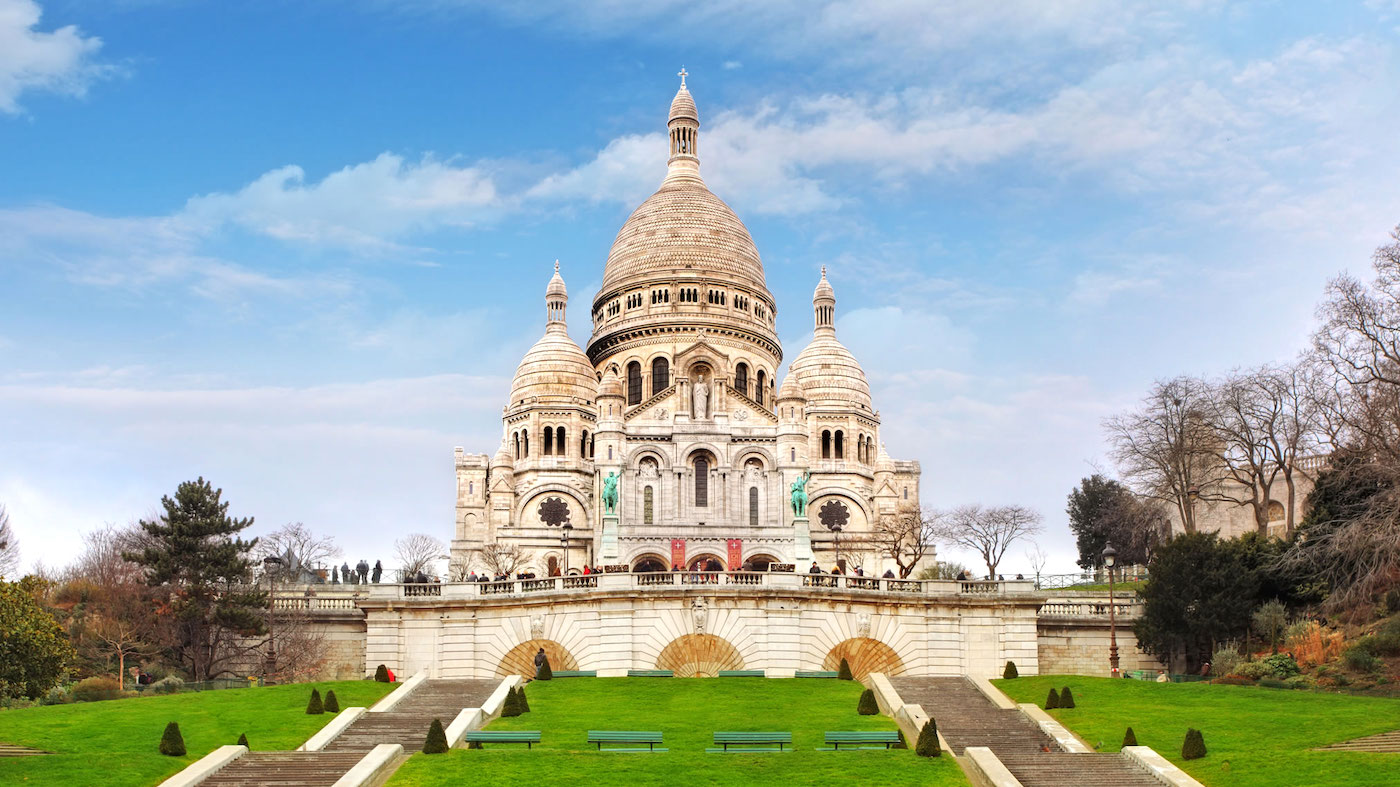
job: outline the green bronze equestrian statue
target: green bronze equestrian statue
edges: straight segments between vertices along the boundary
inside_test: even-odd
[[[795,517],[804,517],[808,501],[808,496],[806,490],[806,486],[810,479],[810,473],[805,473],[791,484],[791,503]]]
[[[618,502],[618,486],[619,476],[614,472],[609,472],[608,476],[604,479],[602,495],[606,514],[611,515],[615,515]]]

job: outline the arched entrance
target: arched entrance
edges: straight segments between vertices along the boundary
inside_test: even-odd
[[[693,557],[687,565],[689,571],[698,572],[717,572],[725,570],[724,562],[719,556],[711,554],[705,554]]]
[[[688,634],[675,639],[664,648],[657,658],[656,669],[672,670],[677,677],[717,677],[720,670],[744,670],[744,662],[738,651],[732,644],[720,637],[709,634]]]
[[[830,650],[823,660],[823,669],[830,671],[838,670],[841,659],[846,659],[856,680],[862,680],[873,671],[889,675],[901,674],[904,670],[902,661],[896,652],[889,646],[881,641],[865,637],[858,637],[845,640],[839,643]]]
[[[632,567],[632,572],[653,572],[668,571],[669,567],[663,558],[659,555],[649,554],[637,558]]]
[[[745,562],[745,568],[742,570],[765,572],[769,570],[769,565],[780,562],[775,557],[765,554],[760,554],[749,557]]]
[[[546,639],[532,639],[516,646],[506,653],[496,670],[496,675],[502,677],[514,674],[527,678],[533,678],[535,674],[534,658],[539,649],[543,648],[550,664],[551,670],[575,670],[579,668],[576,660],[560,643]]]

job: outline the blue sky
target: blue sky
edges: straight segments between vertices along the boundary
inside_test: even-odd
[[[1094,465],[1109,467],[1098,421],[1135,401],[1155,378],[1287,359],[1304,345],[1325,280],[1345,269],[1364,274],[1370,252],[1400,220],[1400,3],[910,2],[529,3],[516,6],[448,0],[260,2],[0,0],[0,501],[8,505],[27,563],[64,564],[88,529],[145,515],[179,482],[203,473],[264,531],[294,520],[335,535],[350,559],[388,557],[396,533],[451,534],[453,445],[490,454],[499,442],[499,411],[517,360],[542,331],[542,290],[557,257],[573,297],[571,331],[580,344],[612,235],[664,173],[666,109],[683,64],[702,115],[702,172],[748,224],[764,260],[787,358],[810,338],[810,293],[824,264],[838,292],[838,334],[866,367],[892,455],[922,461],[927,504],[1023,502],[1045,513],[1052,568],[1070,569],[1073,551],[1063,512],[1065,494]],[[1026,565],[1016,547],[1004,569]]]

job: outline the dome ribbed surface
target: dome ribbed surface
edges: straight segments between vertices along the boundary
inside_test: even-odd
[[[818,336],[790,363],[789,376],[796,376],[809,403],[818,406],[848,407],[873,411],[868,381],[861,367],[849,350],[830,333]]]
[[[517,407],[524,398],[537,397],[544,401],[593,401],[597,390],[597,381],[593,367],[581,348],[568,336],[561,323],[552,323],[544,335],[523,357],[516,371],[512,385],[509,407]]]
[[[699,122],[698,111],[695,103],[690,93],[686,87],[682,86],[678,91],[670,106],[668,120],[674,120],[680,118],[687,118]]]
[[[784,380],[779,390],[778,397],[779,400],[788,399],[805,399],[801,384],[798,380],[797,376],[789,371]]]

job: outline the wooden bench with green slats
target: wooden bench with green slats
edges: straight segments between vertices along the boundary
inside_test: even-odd
[[[792,744],[792,736],[790,732],[714,732],[714,745],[723,747],[706,749],[711,753],[721,752],[726,753],[730,751],[729,746],[746,747],[733,749],[734,752],[763,752],[784,751],[783,746]],[[768,747],[766,748],[751,748],[753,747]],[[775,744],[777,748],[771,748]]]
[[[597,670],[556,670],[551,672],[554,678],[583,677],[597,677]]]
[[[541,731],[485,731],[479,730],[466,732],[466,743],[527,743],[527,748],[532,748],[532,744],[541,741]]]
[[[658,744],[662,743],[662,731],[611,731],[589,730],[587,739],[589,743],[595,743],[600,751],[627,752],[666,752],[667,748],[657,748]],[[604,743],[611,744],[633,744],[633,746],[621,748],[614,746],[606,749],[602,748]],[[646,744],[648,748],[640,748],[640,744]]]
[[[882,748],[868,744],[882,744],[885,749],[899,742],[898,732],[892,731],[826,731],[824,742],[833,748],[823,750],[829,751],[834,750],[839,751],[842,744],[864,749],[871,748]]]
[[[671,670],[628,670],[627,677],[674,677],[674,672]]]
[[[796,678],[829,678],[834,679],[838,677],[838,671],[798,671],[794,674]]]
[[[762,670],[721,670],[717,673],[719,677],[765,677],[765,672]]]

